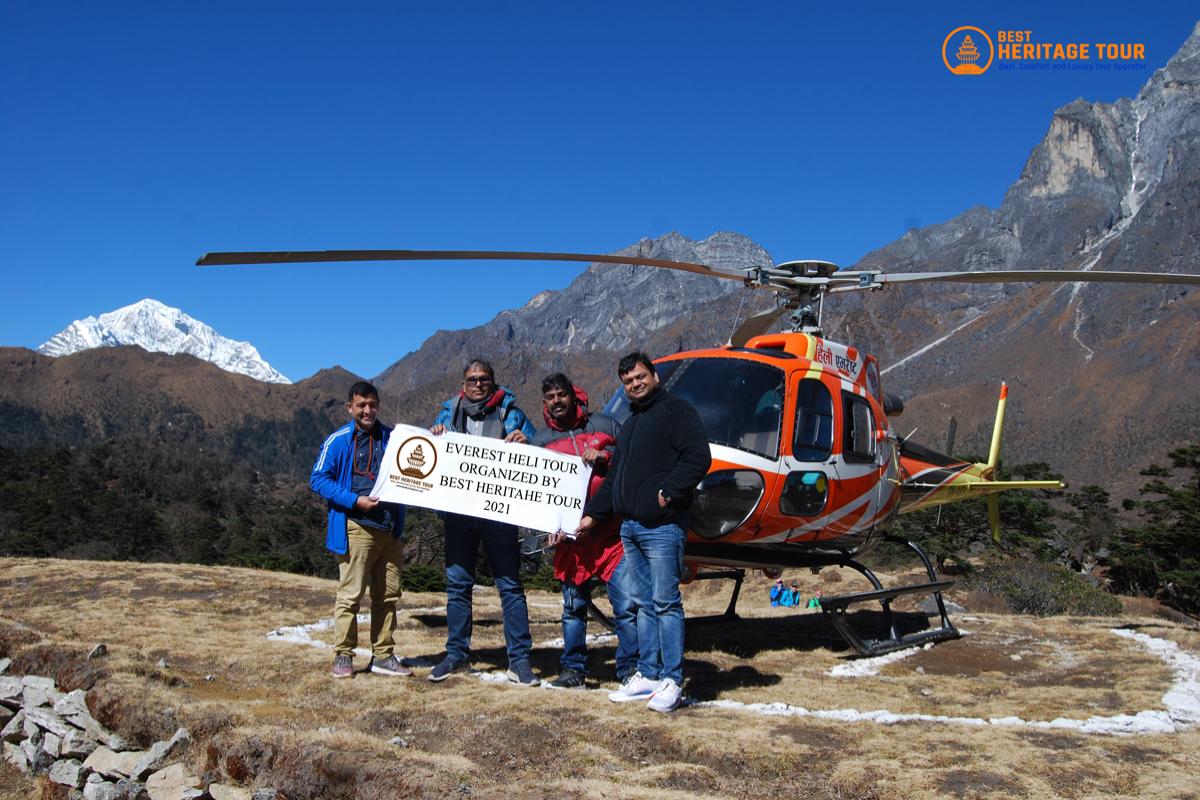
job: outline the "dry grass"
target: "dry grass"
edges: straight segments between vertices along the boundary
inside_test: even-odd
[[[279,788],[294,798],[477,797],[617,798],[766,797],[812,798],[1061,797],[1186,797],[1200,768],[1200,732],[1163,736],[1107,737],[1062,732],[913,723],[885,726],[692,707],[670,715],[653,715],[638,704],[610,705],[602,692],[556,692],[490,684],[462,674],[441,684],[360,674],[348,682],[328,678],[331,651],[265,641],[266,631],[330,616],[334,589],[330,581],[242,569],[11,559],[0,560],[0,644],[22,668],[49,670],[71,685],[89,686],[96,716],[141,744],[167,737],[182,724],[199,740],[188,757],[211,778]],[[1163,663],[1109,633],[1113,620],[983,615],[958,622],[972,634],[892,664],[872,678],[832,678],[825,673],[851,656],[818,614],[770,608],[765,601],[768,580],[747,581],[738,622],[689,626],[686,668],[689,694],[697,698],[786,703],[811,709],[874,709],[972,717],[1077,718],[1157,709],[1172,677]],[[483,589],[476,596],[475,667],[492,670],[506,666],[495,590]],[[445,641],[444,613],[423,610],[403,614],[397,638],[401,655],[438,655]],[[560,636],[556,595],[530,593],[535,667],[547,677],[557,672],[557,649],[537,644]],[[685,590],[689,616],[723,611],[729,587],[699,583]],[[1200,633],[1184,624],[1142,616],[1143,631],[1200,652]],[[855,590],[855,580],[828,569],[819,577],[797,576],[807,594],[820,584],[827,594]],[[28,797],[34,786],[0,767],[0,797]],[[409,609],[441,608],[444,596],[420,593],[401,601]],[[613,647],[593,651],[593,674],[609,679]],[[98,641],[108,644],[110,655],[96,663],[81,658]]]

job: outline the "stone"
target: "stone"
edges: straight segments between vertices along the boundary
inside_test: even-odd
[[[108,655],[108,649],[105,643],[99,643],[92,648],[87,657],[89,659],[93,659],[102,657]]]
[[[33,675],[26,675],[21,678],[21,682],[24,687],[34,687],[49,691],[55,689],[55,684],[54,679],[48,677]]]
[[[200,778],[194,775],[189,774],[184,765],[177,763],[152,774],[146,781],[146,788],[152,800],[189,800],[203,795]]]
[[[252,795],[251,790],[218,783],[211,783],[208,788],[208,792],[213,800],[253,800],[257,793]],[[270,800],[274,800],[275,795],[272,791]]]
[[[42,744],[42,750],[50,760],[55,760],[59,758],[61,753],[61,749],[62,737],[48,731],[44,737]]]
[[[66,759],[57,761],[51,765],[47,775],[50,781],[60,784],[77,788],[83,785],[84,779],[84,772],[82,763],[74,759]]]
[[[49,693],[46,689],[36,686],[23,686],[22,695],[22,701],[23,705],[26,709],[42,706],[47,706],[51,704]]]
[[[68,717],[79,714],[91,714],[86,706],[85,691],[77,689],[65,695],[53,705],[53,710],[62,717]]]
[[[134,769],[140,758],[144,755],[144,751],[116,752],[105,746],[99,746],[87,758],[84,763],[85,768],[105,776],[116,779],[132,777]]]
[[[30,766],[31,771],[35,773],[39,771],[42,766],[46,761],[45,757],[41,750],[42,740],[41,731],[39,730],[37,735],[24,739],[19,746],[24,754]]]
[[[281,800],[281,795],[273,788],[261,788],[256,790],[255,790],[252,796],[252,800]]]
[[[25,738],[24,729],[25,718],[26,716],[24,709],[18,710],[8,722],[0,731],[0,740],[8,742],[16,743]]]
[[[927,615],[936,615],[940,612],[937,607],[936,600],[933,596],[928,596],[918,603],[918,607],[921,612]],[[966,609],[960,605],[943,597],[943,603],[948,614],[958,614],[965,613]]]
[[[95,773],[89,776],[83,790],[84,800],[122,800],[120,791],[114,783],[105,780]]]
[[[26,707],[26,719],[44,730],[54,734],[61,738],[66,736],[74,730],[73,726],[49,708],[39,707]]]
[[[72,730],[62,741],[60,748],[60,755],[67,757],[81,757],[85,758],[98,748],[100,743],[82,731]]]
[[[92,717],[90,713],[71,714],[66,718],[71,724],[81,729],[92,738],[107,746],[110,750],[119,751],[128,750],[130,746],[128,742],[118,735],[108,730]]]
[[[156,668],[163,670],[168,669],[168,662],[165,657],[161,657],[156,663]]]
[[[0,676],[6,673],[11,664],[11,658],[5,657],[0,659]]]
[[[1,731],[15,715],[17,712],[14,710],[0,704],[0,729]]]
[[[7,704],[14,703],[19,703],[22,696],[23,688],[20,678],[0,676],[0,701]]]
[[[185,749],[191,744],[191,736],[185,728],[179,728],[169,741],[155,743],[138,762],[130,776],[139,779],[143,779],[150,773],[161,769],[169,758],[180,750]]]
[[[117,787],[121,794],[121,797],[125,800],[149,800],[149,795],[144,784],[138,781],[131,779],[122,779],[117,782]]]
[[[22,772],[27,774],[32,770],[27,756],[19,745],[8,742],[3,742],[3,749],[5,760]]]

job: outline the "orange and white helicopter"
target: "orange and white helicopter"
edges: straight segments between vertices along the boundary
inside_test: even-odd
[[[1017,282],[1099,282],[1200,284],[1200,276],[1163,273],[1071,271],[1016,271],[887,273],[877,270],[841,270],[827,261],[797,261],[742,270],[624,255],[496,251],[337,251],[208,253],[197,265],[406,260],[538,260],[628,264],[676,269],[740,282],[776,293],[776,307],[748,318],[724,346],[672,354],[654,362],[663,386],[690,402],[700,414],[711,442],[712,467],[696,491],[685,554],[690,578],[733,578],[736,582],[725,618],[733,617],[745,569],[761,569],[774,576],[786,568],[849,567],[870,581],[871,591],[821,598],[821,606],[839,633],[860,653],[870,655],[959,636],[949,619],[940,593],[953,582],[940,579],[919,544],[889,536],[896,514],[986,496],[993,536],[999,536],[997,493],[1009,490],[1064,489],[1060,481],[999,481],[995,479],[1007,392],[1002,384],[989,456],[986,463],[968,463],[898,437],[890,420],[904,410],[900,401],[883,391],[877,359],[861,350],[825,339],[819,326],[825,296],[852,291],[876,292],[890,285],[924,282],[998,283]],[[887,537],[904,544],[922,560],[928,580],[887,589],[859,557]],[[901,636],[890,601],[908,593],[933,595],[940,618],[938,626]],[[879,638],[864,637],[849,624],[846,611],[853,603],[880,602],[885,630]],[[629,413],[623,394],[618,391],[604,411],[620,420]],[[791,311],[791,331],[767,333],[782,314]]]

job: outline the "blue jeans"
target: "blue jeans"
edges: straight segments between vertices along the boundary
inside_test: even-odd
[[[448,634],[446,648],[448,657],[464,662],[469,657],[473,622],[472,593],[475,582],[475,573],[480,543],[494,578],[501,602],[509,665],[529,660],[531,647],[528,612],[524,590],[519,575],[519,547],[515,525],[454,514],[445,514],[445,542]]]
[[[684,613],[679,585],[683,569],[684,546],[686,534],[681,526],[673,523],[653,528],[647,528],[632,520],[622,522],[621,535],[627,567],[626,578],[630,599],[636,612],[639,649],[638,671],[647,679],[656,680],[670,678],[681,684],[683,677]]]
[[[615,657],[616,675],[620,681],[637,669],[638,644],[637,616],[625,587],[627,580],[627,561],[623,558],[614,571],[606,586],[609,600],[612,607],[614,626],[618,641]],[[587,674],[586,630],[587,622],[587,603],[591,596],[591,582],[581,586],[564,581],[562,586],[563,600],[562,624],[564,647],[560,663],[564,669],[572,669],[581,673]]]

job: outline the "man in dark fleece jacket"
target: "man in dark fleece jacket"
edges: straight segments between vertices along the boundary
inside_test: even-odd
[[[686,531],[685,513],[691,504],[693,491],[712,464],[708,441],[699,413],[685,400],[673,396],[660,386],[654,365],[646,354],[634,351],[619,362],[618,373],[633,413],[620,429],[614,463],[601,487],[587,504],[577,534],[586,535],[598,522],[615,515],[622,516],[621,538],[627,563],[627,592],[638,615],[639,669],[609,699],[615,702],[647,700],[649,709],[670,713],[680,704],[684,638],[684,616],[680,587]]]

